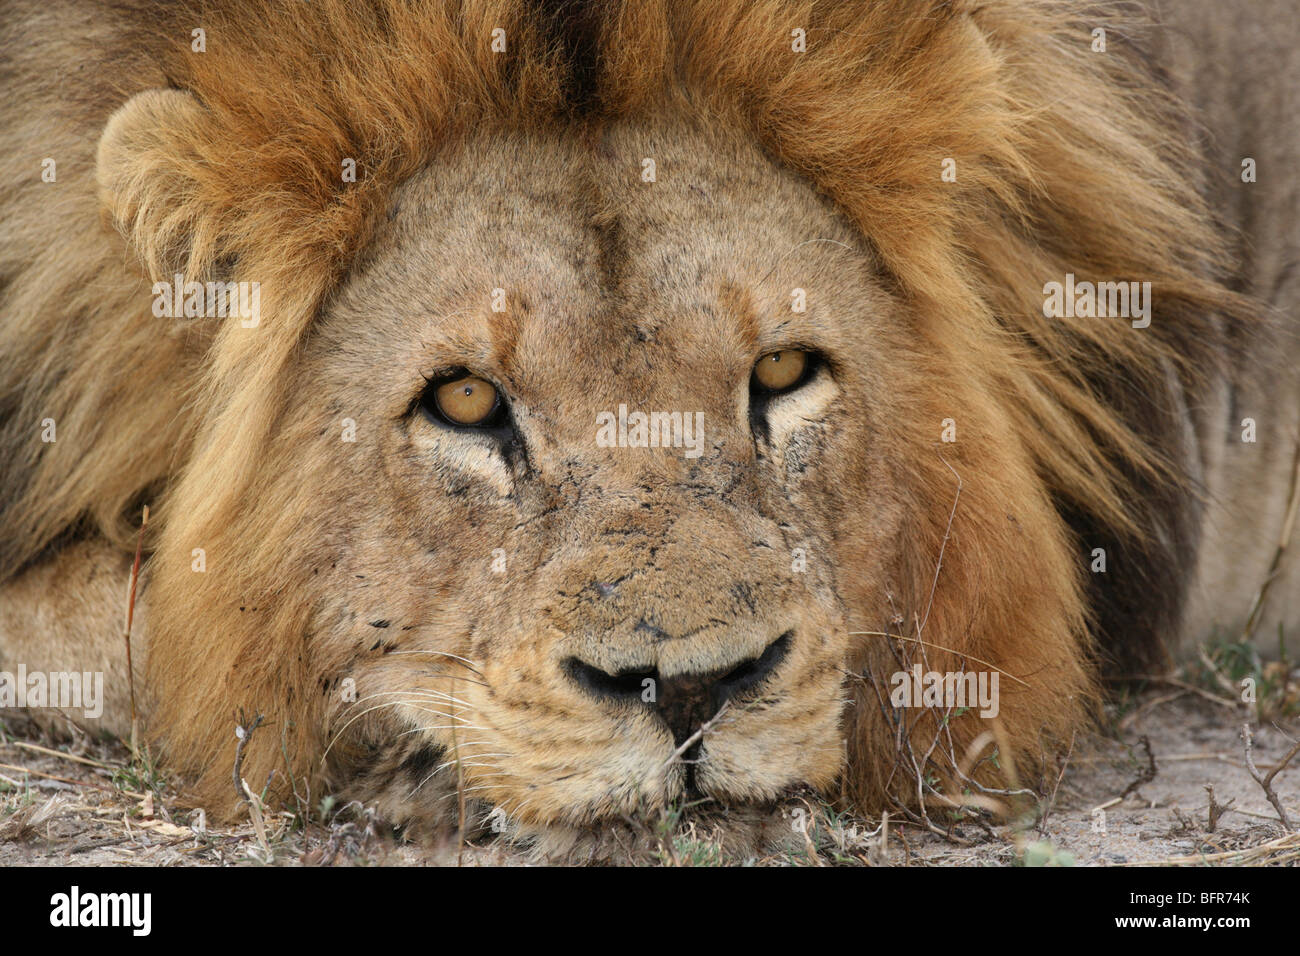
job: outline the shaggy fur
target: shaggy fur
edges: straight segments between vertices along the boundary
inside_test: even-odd
[[[276,729],[254,740],[244,769],[250,783],[279,770],[279,792],[351,781],[371,797],[390,788],[395,765],[417,781],[466,752],[465,782],[527,823],[586,822],[639,801],[608,742],[573,733],[565,721],[598,719],[558,684],[522,707],[517,676],[547,659],[566,628],[619,630],[625,616],[553,597],[640,560],[634,552],[583,553],[580,569],[551,573],[555,557],[510,526],[561,509],[569,542],[610,533],[582,496],[608,492],[649,510],[638,532],[709,595],[744,581],[773,596],[753,615],[768,629],[793,601],[801,607],[788,684],[746,730],[756,749],[718,743],[714,792],[732,800],[767,799],[795,783],[842,787],[857,807],[910,796],[917,786],[880,693],[888,674],[921,659],[938,671],[991,664],[1005,671],[997,739],[1027,769],[1078,726],[1094,693],[1095,635],[1115,661],[1150,660],[1180,624],[1202,507],[1185,473],[1187,407],[1253,321],[1219,278],[1227,253],[1195,189],[1194,156],[1166,132],[1186,120],[1117,29],[1111,56],[1090,52],[1087,21],[1051,0],[815,2],[782,0],[538,5],[508,0],[228,3],[112,6],[94,17],[87,40],[52,39],[60,19],[37,4],[11,11],[2,81],[11,101],[44,105],[5,114],[5,138],[59,158],[58,199],[30,176],[36,154],[11,156],[5,202],[0,343],[0,577],[15,577],[79,535],[130,547],[140,502],[151,504],[147,601],[149,728],[207,806],[231,808],[232,713],[261,710]],[[835,235],[851,253],[801,251],[775,294],[753,276],[718,290],[709,307],[744,328],[734,355],[766,341],[761,317],[810,272],[849,307],[832,358],[838,401],[868,411],[813,440],[823,460],[779,469],[792,514],[764,505],[732,526],[734,498],[764,500],[742,440],[719,439],[712,478],[645,463],[606,473],[563,457],[564,401],[526,467],[553,478],[544,502],[507,520],[455,480],[435,521],[413,504],[369,507],[382,473],[412,483],[440,448],[370,442],[360,471],[337,452],[336,423],[366,398],[343,372],[376,374],[366,350],[415,336],[375,314],[423,306],[412,271],[433,252],[461,262],[466,309],[494,286],[463,250],[436,245],[464,195],[530,220],[529,191],[573,205],[580,235],[534,220],[554,245],[525,248],[524,260],[595,241],[596,316],[619,301],[663,302],[636,243],[689,211],[690,198],[635,200],[639,160],[661,148],[660,179],[710,176],[707,155],[753,181],[721,188],[729,207],[780,222],[807,217],[810,234],[773,225],[750,248],[740,214],[733,230],[700,218],[695,234],[759,260],[772,246]],[[165,330],[149,313],[149,282],[173,274],[261,282],[262,324],[177,323]],[[470,708],[495,729],[477,750],[441,730],[388,746],[415,723],[360,721],[333,693],[345,676],[361,687]],[[1043,284],[1066,275],[1153,283],[1153,323],[1043,318]],[[457,586],[456,572],[504,541],[538,582],[493,605],[484,577]],[[529,381],[528,349],[571,361],[512,312],[490,351],[511,383]],[[830,568],[805,585],[789,585],[787,537],[769,561],[738,528],[774,544],[792,527],[824,546]],[[687,627],[713,613],[676,584],[627,601]],[[92,80],[51,91],[34,65],[55,46]],[[481,178],[503,156],[534,170],[527,189]],[[652,765],[666,755],[658,732],[634,723],[630,747]],[[400,650],[445,663],[422,674],[365,656]],[[1091,548],[1105,546],[1126,573],[1085,581]],[[957,756],[986,728],[969,714],[950,721]],[[578,753],[610,779],[556,785]],[[511,645],[482,631],[525,626],[538,614],[553,624]],[[939,718],[928,713],[906,729],[924,754]],[[412,396],[366,380],[397,419]],[[438,599],[397,597],[415,567]],[[366,615],[388,583],[394,627]],[[35,443],[33,422],[56,418],[58,442]],[[462,343],[476,333],[452,320],[434,339]],[[691,531],[654,526],[659,514],[694,516]],[[648,789],[671,797],[683,784],[662,772]],[[517,480],[456,459],[488,485]],[[721,644],[688,651],[711,666],[723,663]],[[716,407],[650,388],[672,407]],[[807,53],[790,52],[791,28],[807,29]],[[677,494],[684,481],[714,488],[715,497]],[[607,339],[606,371],[630,345]],[[544,269],[530,309],[548,309]],[[206,30],[206,53],[190,52],[193,27]],[[958,442],[939,442],[944,419],[956,420]],[[505,28],[506,54],[489,49],[495,27]],[[940,179],[943,159],[956,160],[957,182]],[[765,461],[795,454],[774,438]],[[356,182],[339,177],[344,159],[356,160]],[[399,794],[389,811],[418,815]],[[480,529],[471,548],[453,528]],[[705,342],[677,354],[713,356]]]

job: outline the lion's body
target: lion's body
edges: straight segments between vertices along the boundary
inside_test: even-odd
[[[522,824],[587,823],[696,788],[723,801],[765,801],[798,784],[841,789],[863,808],[916,792],[908,757],[951,727],[942,752],[957,756],[989,726],[973,714],[899,720],[886,699],[894,671],[996,669],[1003,677],[996,737],[1026,769],[1080,725],[1095,694],[1095,661],[1153,662],[1165,649],[1243,627],[1285,527],[1300,436],[1298,189],[1285,170],[1300,143],[1287,97],[1300,87],[1296,15],[1282,3],[1259,5],[1277,62],[1229,103],[1217,78],[1247,54],[1205,22],[1172,28],[1065,15],[1055,2],[933,3],[645,3],[549,21],[526,3],[223,5],[201,14],[131,2],[86,19],[78,5],[9,4],[1,31],[5,194],[0,203],[0,669],[104,671],[110,695],[101,727],[128,731],[123,622],[137,506],[153,506],[133,637],[140,707],[149,730],[209,806],[228,806],[236,710],[270,717],[247,753],[247,778],[345,788],[399,819],[447,816],[457,784]],[[565,677],[567,661],[670,681],[751,661],[779,644],[784,657],[759,706],[732,708],[690,776],[673,759],[675,740],[649,711],[600,709]],[[438,363],[488,370],[510,391],[517,438],[505,451],[411,418],[413,390]],[[592,414],[619,407],[702,412],[708,438],[696,459],[677,450],[596,447]],[[173,276],[260,282],[261,322],[156,318],[150,283]],[[1044,316],[1044,285],[1067,276],[1153,283],[1152,322]],[[827,368],[756,428],[737,397],[756,355],[796,345],[824,353]],[[1300,628],[1300,565],[1293,547],[1274,576],[1256,633]],[[1112,27],[1110,53],[1089,49],[1095,24]],[[1189,115],[1163,98],[1160,76],[1188,101]],[[57,181],[39,180],[45,156],[57,159]],[[807,51],[790,50],[792,29],[806,29]],[[1248,155],[1260,181],[1240,180]]]

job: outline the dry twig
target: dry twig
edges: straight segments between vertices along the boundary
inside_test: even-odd
[[[242,766],[245,748],[254,731],[262,725],[263,715],[259,713],[249,725],[245,726],[245,718],[241,711],[236,729],[237,742],[233,773],[236,790],[241,802],[247,802],[249,806],[249,815],[258,841],[264,852],[270,855],[270,846],[267,838],[261,798],[255,793],[242,778]]]
[[[1145,734],[1139,738],[1139,742],[1144,748],[1148,761],[1148,765],[1140,771],[1138,776],[1130,783],[1120,795],[1092,809],[1092,813],[1112,807],[1119,804],[1140,787],[1154,780],[1158,770],[1149,739]]]
[[[6,745],[16,747],[102,769],[113,769],[112,765],[99,761],[80,756],[51,749],[24,741],[10,740]]]
[[[1213,784],[1204,786],[1209,798],[1208,815],[1208,832],[1215,832],[1219,820],[1223,814],[1232,810],[1235,804],[1235,798],[1230,798],[1226,804],[1219,804],[1216,799]]]
[[[706,733],[712,730],[714,725],[723,715],[727,711],[730,701],[725,701],[712,718],[705,722],[675,750],[663,764],[660,770],[665,770],[684,755],[690,748],[703,739]]]
[[[149,509],[146,504],[143,509],[131,576],[124,637],[127,657],[127,671],[130,701],[131,731],[131,748],[134,757],[137,750],[137,716],[131,642],[131,634],[142,554],[143,539],[149,516]]]
[[[1249,643],[1261,615],[1265,598],[1271,584],[1276,577],[1284,553],[1289,545],[1300,508],[1300,442],[1297,443],[1294,455],[1291,483],[1288,504],[1278,542],[1271,563],[1259,590],[1256,595],[1243,630],[1241,643]]]
[[[1252,777],[1264,791],[1267,798],[1277,813],[1285,829],[1289,831],[1294,829],[1280,801],[1272,788],[1272,780],[1300,751],[1300,740],[1291,749],[1272,769],[1267,775],[1262,775],[1256,766],[1253,756],[1253,734],[1250,723],[1243,724],[1242,735],[1244,742],[1247,767]]]

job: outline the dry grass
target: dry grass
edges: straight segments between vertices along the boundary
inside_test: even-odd
[[[515,846],[492,834],[470,834],[462,845],[455,828],[425,845],[409,845],[364,807],[324,799],[317,807],[263,812],[261,835],[251,819],[218,827],[179,800],[175,783],[119,743],[93,740],[75,732],[55,738],[22,719],[7,718],[0,726],[0,865],[508,865],[595,860],[647,866],[1111,865],[1226,866],[1295,865],[1300,859],[1300,834],[1286,831],[1247,767],[1236,715],[1191,692],[1171,701],[1159,690],[1150,690],[1113,709],[1111,735],[1082,735],[1047,790],[1056,797],[1044,813],[1007,824],[964,808],[948,808],[936,835],[921,820],[893,817],[868,821],[844,814],[812,793],[798,793],[763,811],[680,807],[634,815],[606,829],[599,838],[551,846],[551,860],[538,846]],[[1264,775],[1281,765],[1300,728],[1281,723],[1256,727],[1253,758]],[[1277,796],[1293,817],[1300,817],[1300,767],[1286,765],[1271,780]],[[1096,832],[1096,808],[1105,806],[1106,833]],[[1151,758],[1138,741],[1143,736],[1150,742]],[[1135,712],[1139,715],[1121,730],[1119,725]]]

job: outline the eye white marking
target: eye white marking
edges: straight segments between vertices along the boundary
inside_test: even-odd
[[[793,391],[773,397],[767,408],[768,441],[776,461],[780,463],[783,459],[783,451],[797,432],[804,428],[821,424],[830,405],[839,394],[839,389],[829,371],[824,367],[817,370],[811,379]]]
[[[511,472],[495,441],[487,436],[441,428],[427,422],[421,422],[413,431],[413,443],[418,450],[432,460],[437,468],[451,475],[460,476],[484,483],[502,497],[512,494],[514,484]]]

